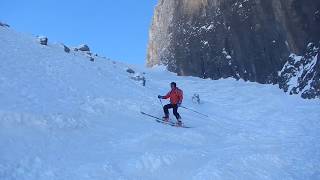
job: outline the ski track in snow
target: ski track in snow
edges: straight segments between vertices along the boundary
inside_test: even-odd
[[[143,87],[137,82],[131,80],[125,70],[127,65],[110,61],[102,58],[96,58],[96,62],[91,62],[80,52],[65,53],[59,44],[40,45],[34,37],[14,32],[10,29],[0,27],[0,180],[83,180],[87,179],[138,180],[182,179],[186,180],[253,179],[311,179],[320,179],[320,110],[320,102],[316,100],[304,100],[296,96],[288,96],[275,86],[259,84],[228,79],[215,81],[189,77],[178,77],[160,67],[149,69],[134,67],[138,72],[146,72],[147,86]],[[170,81],[176,81],[185,94],[184,105],[209,115],[209,119],[183,109],[179,109],[185,124],[195,128],[189,129],[176,128],[156,123],[151,119],[140,114],[140,110],[162,117],[162,109],[156,95],[168,93]],[[201,105],[193,104],[191,98],[194,93],[199,93],[202,101]]]

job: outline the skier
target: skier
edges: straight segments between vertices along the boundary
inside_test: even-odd
[[[165,96],[163,96],[159,95],[158,98],[161,99],[166,99],[170,98],[170,104],[165,105],[163,108],[165,116],[163,117],[164,121],[169,121],[169,109],[173,108],[173,113],[176,118],[178,122],[178,125],[182,125],[181,117],[179,113],[177,112],[179,105],[180,107],[183,99],[183,91],[177,87],[176,83],[174,82],[173,82],[169,85],[171,85],[171,91]]]

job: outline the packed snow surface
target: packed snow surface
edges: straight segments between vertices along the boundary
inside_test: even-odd
[[[134,81],[126,71],[128,65],[96,57],[93,63],[81,52],[65,53],[61,45],[49,43],[47,47],[40,45],[35,37],[14,32],[8,28],[0,27],[0,180],[168,180],[232,180],[236,179],[251,180],[313,180],[320,179],[320,100],[304,100],[299,97],[286,95],[275,86],[251,83],[229,79],[215,81],[189,77],[180,77],[168,72],[161,67],[151,69],[129,66],[137,72],[146,72],[146,87],[141,86],[140,82]],[[162,111],[157,95],[168,93],[170,81],[175,81],[184,92],[185,98],[183,105],[208,115],[209,119],[185,109],[179,109],[185,124],[194,128],[188,129],[173,127],[157,123],[152,119],[139,113],[143,111],[161,117]],[[201,104],[192,104],[192,97],[194,93],[200,94]]]

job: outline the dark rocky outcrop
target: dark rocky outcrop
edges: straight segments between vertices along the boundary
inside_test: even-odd
[[[63,44],[61,44],[64,50],[64,52],[69,53],[71,52],[69,51],[71,51],[69,47]]]
[[[48,43],[48,38],[44,36],[39,36],[38,39],[41,45],[47,45]]]
[[[130,78],[135,81],[140,82],[142,86],[146,86],[146,80],[145,76],[140,74],[141,73],[135,73],[137,74],[132,74],[132,76]]]
[[[244,79],[261,83],[278,83],[279,79],[278,73],[288,61],[290,54],[294,53],[300,55],[304,54],[309,43],[318,43],[320,39],[320,0],[159,0],[158,6],[156,7],[150,32],[149,43],[147,58],[147,65],[150,66],[161,64],[167,65],[170,71],[176,72],[180,75],[189,75],[215,79],[231,77]]]
[[[77,49],[81,51],[89,52],[90,50],[89,46],[85,44],[81,45],[77,48]]]
[[[280,78],[279,84],[280,88],[284,89],[285,92],[289,92],[291,94],[301,94],[302,97],[307,99],[320,98],[320,60],[319,56],[320,48],[320,43],[316,44],[310,43],[307,48],[307,50],[304,56],[299,56],[292,54],[282,70],[281,70],[279,74]]]
[[[0,26],[3,27],[8,27],[6,28],[10,27],[8,24],[1,22],[0,21]]]
[[[90,51],[85,51],[86,55],[92,63],[93,62],[95,61],[94,56]]]
[[[81,44],[83,45],[79,45],[79,47],[74,48],[74,51],[77,52],[78,52],[78,51],[84,55],[92,62],[96,61],[95,60],[94,56],[97,56],[97,54],[93,54],[90,50],[89,46],[85,44]]]
[[[126,71],[127,73],[134,74],[135,72],[133,69],[129,68],[127,68]]]
[[[93,62],[96,60],[91,56],[90,55],[89,59],[92,63]]]

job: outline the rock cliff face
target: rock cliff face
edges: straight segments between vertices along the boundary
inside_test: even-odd
[[[279,73],[280,79],[279,84],[280,88],[284,89],[284,91],[293,94],[301,94],[302,97],[307,99],[320,98],[320,60],[319,56],[320,48],[319,44],[310,43],[307,48],[306,53],[302,56],[298,56],[294,54],[290,56],[288,61],[283,68]]]
[[[156,7],[150,32],[148,53],[147,56],[147,66],[153,66],[159,64],[167,65],[169,70],[176,72],[180,75],[189,75],[215,79],[231,77],[244,79],[261,83],[278,83],[283,80],[279,76],[279,72],[290,59],[289,56],[293,53],[299,55],[305,54],[309,43],[319,44],[320,38],[320,0],[159,0],[159,3]]]

